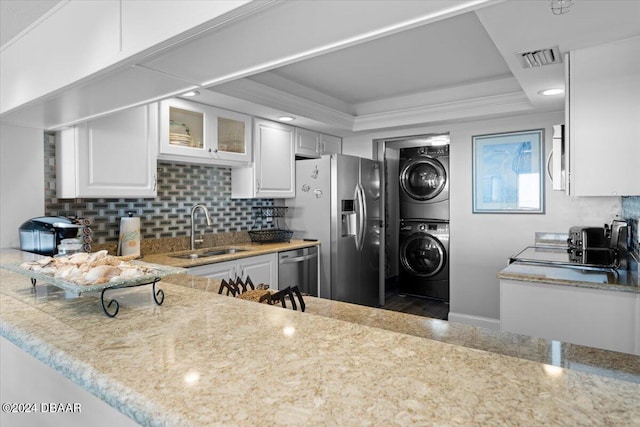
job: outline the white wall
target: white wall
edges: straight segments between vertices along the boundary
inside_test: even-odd
[[[580,198],[566,196],[563,192],[552,191],[550,180],[545,179],[545,214],[472,214],[472,136],[476,135],[501,132],[545,128],[545,153],[551,149],[552,125],[564,122],[564,113],[558,112],[435,126],[397,130],[351,136],[343,139],[343,153],[372,158],[372,139],[429,133],[450,132],[451,141],[450,152],[450,224],[451,228],[450,253],[450,319],[499,328],[499,282],[495,275],[506,266],[508,258],[534,242],[534,232],[539,231],[567,232],[571,225],[589,225],[602,226],[621,213],[621,198],[615,197]]]
[[[18,227],[25,221],[30,218],[44,215],[44,134],[42,129],[25,128],[6,124],[0,124],[0,248],[19,247]]]

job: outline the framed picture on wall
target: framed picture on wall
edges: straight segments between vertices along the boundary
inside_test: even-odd
[[[472,136],[472,173],[473,213],[544,213],[544,129]]]

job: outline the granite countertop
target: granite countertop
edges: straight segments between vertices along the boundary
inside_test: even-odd
[[[167,297],[160,307],[138,295],[149,291],[145,287],[123,291],[120,314],[112,319],[105,316],[99,306],[99,298],[90,294],[68,299],[62,290],[40,283],[33,294],[28,278],[3,269],[0,273],[0,331],[3,336],[141,424],[150,425],[340,425],[356,422],[369,425],[397,424],[496,425],[640,425],[640,383],[571,369],[549,369],[545,364],[366,325],[378,321],[372,318],[356,323],[318,314],[329,311],[354,313],[353,305],[310,298],[306,314],[191,288],[188,283],[172,284],[169,277],[159,285]],[[17,251],[3,251],[0,263],[21,261],[25,255]],[[230,395],[242,397],[247,405],[228,404]],[[195,279],[196,287],[205,284]]]
[[[497,278],[522,281],[588,288],[623,292],[640,293],[639,277],[636,271],[626,270],[618,270],[616,274],[609,270],[603,269],[602,271],[531,263],[515,261],[500,272]]]
[[[187,250],[162,252],[143,256],[141,260],[146,262],[186,268],[215,263],[234,260],[248,257],[309,247],[320,245],[318,241],[291,240],[290,242],[274,243],[239,243],[216,246],[216,248],[231,248],[242,249],[242,251],[232,253],[193,259],[176,258],[175,255],[187,254],[193,251]],[[197,252],[202,253],[212,248],[198,248]]]
[[[319,298],[305,295],[306,313],[416,336],[429,339],[509,356],[517,357],[554,366],[582,371],[640,383],[640,357],[630,354],[605,350],[552,340],[483,328],[410,314]],[[187,274],[179,274],[165,277],[163,281],[203,291],[218,293],[220,283],[218,279],[194,276]]]

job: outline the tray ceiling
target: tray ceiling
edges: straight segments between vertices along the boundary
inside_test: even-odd
[[[326,126],[325,130],[345,133],[416,124],[438,123],[528,112],[563,111],[564,96],[543,97],[537,92],[550,87],[564,87],[564,64],[560,63],[524,70],[518,52],[558,46],[561,55],[570,50],[640,35],[640,2],[622,1],[576,1],[569,13],[559,16],[552,14],[547,1],[511,1],[497,3],[389,36],[370,41],[210,88],[214,92],[299,117],[298,125],[311,127]],[[258,107],[256,111],[264,115],[270,112]]]

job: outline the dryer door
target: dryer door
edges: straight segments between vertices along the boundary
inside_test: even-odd
[[[400,186],[402,191],[409,197],[418,201],[423,201],[432,199],[439,195],[446,187],[447,177],[446,171],[443,165],[436,159],[428,157],[421,157],[409,161],[402,169],[400,173]]]
[[[446,252],[444,246],[438,239],[431,235],[424,233],[414,233],[404,240],[400,248],[400,260],[404,268],[419,277],[430,277],[435,275],[441,271],[445,265],[446,257]]]

